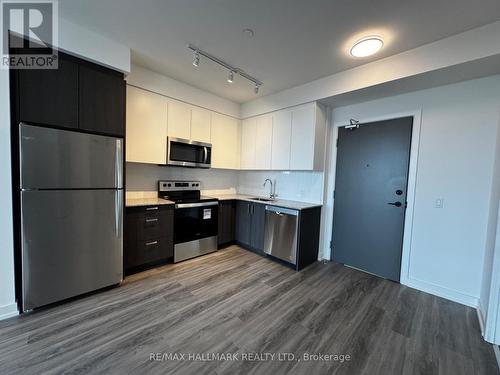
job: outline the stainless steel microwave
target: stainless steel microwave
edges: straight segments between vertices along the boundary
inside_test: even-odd
[[[178,138],[168,137],[167,140],[167,165],[204,168],[210,168],[211,164],[211,153],[212,146],[210,143],[206,143]]]

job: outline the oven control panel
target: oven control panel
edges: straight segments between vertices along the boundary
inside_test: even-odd
[[[160,191],[169,191],[190,190],[199,190],[201,189],[201,185],[200,181],[159,181],[158,184],[159,184],[158,189]]]

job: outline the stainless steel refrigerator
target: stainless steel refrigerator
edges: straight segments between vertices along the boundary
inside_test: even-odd
[[[120,283],[122,279],[123,175],[123,164],[122,139],[118,138],[20,124],[20,148],[21,226],[22,304],[25,311],[105,287]]]

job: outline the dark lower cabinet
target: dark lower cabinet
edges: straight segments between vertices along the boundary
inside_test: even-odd
[[[220,248],[224,246],[232,243],[235,239],[235,222],[236,206],[236,202],[232,200],[228,201],[219,201],[218,228],[218,244]]]
[[[172,257],[174,248],[173,239],[173,206],[165,205],[154,206],[128,207],[125,212],[124,235],[124,249],[123,253],[124,263],[124,272],[126,275],[152,267],[165,262]]]
[[[314,207],[301,210],[299,214],[297,250],[297,263],[295,267],[297,271],[302,269],[318,260],[319,243],[320,237],[321,213],[321,207]]]
[[[251,234],[251,202],[243,201],[236,201],[235,226],[235,241],[244,246],[251,247],[251,242],[250,238]]]
[[[137,246],[137,250],[134,254],[135,258],[130,259],[133,267],[143,267],[151,265],[155,265],[173,256],[173,237],[162,237],[157,239],[145,240],[140,240]],[[128,267],[130,270],[132,267]]]
[[[235,206],[235,242],[245,248],[264,255],[264,245],[266,222],[266,204],[246,201],[236,201]],[[296,256],[296,264],[284,262],[298,271],[317,261],[318,256],[320,232],[321,207],[313,207],[305,209],[299,211],[297,233]]]
[[[251,245],[255,250],[262,251],[264,250],[264,243],[265,221],[265,204],[253,203],[251,211],[252,220],[251,227]]]
[[[125,136],[125,82],[122,74],[101,67],[93,66],[81,65],[79,69],[79,128],[83,130],[102,133],[117,136]]]
[[[236,204],[236,219],[235,240],[241,245],[258,252],[263,252],[264,244],[265,216],[265,204],[249,202],[247,201],[238,201]]]
[[[19,122],[26,122],[35,123],[43,125],[51,125],[68,128],[78,128],[78,64],[72,61],[67,60],[61,55],[58,64],[58,69],[22,69],[16,71],[18,82],[17,101],[18,99]]]

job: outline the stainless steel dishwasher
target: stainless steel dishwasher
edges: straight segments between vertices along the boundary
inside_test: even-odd
[[[297,247],[298,225],[299,211],[280,207],[266,205],[265,210],[265,225],[264,248],[264,252],[275,257],[296,265],[297,257]]]

